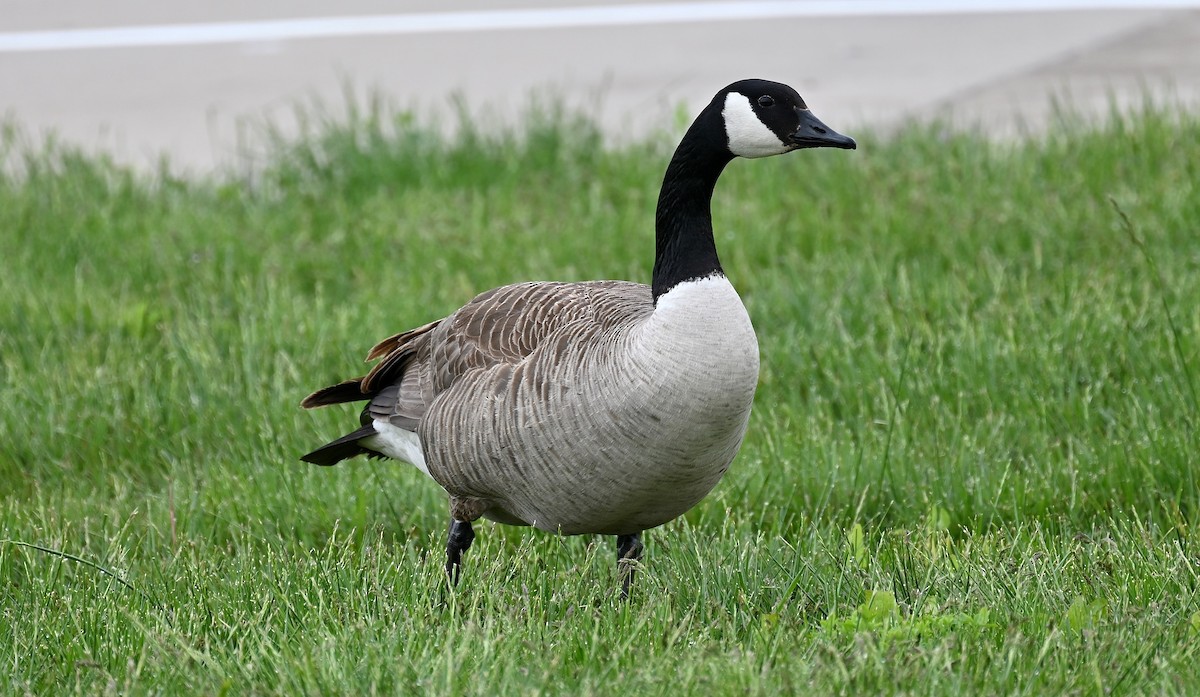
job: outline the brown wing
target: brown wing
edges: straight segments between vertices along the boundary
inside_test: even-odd
[[[557,283],[539,282],[507,286],[484,293],[443,322],[433,334],[431,364],[435,387],[440,393],[465,372],[502,363],[517,364],[567,325],[583,322],[603,325],[626,318],[639,304],[640,296],[644,294],[645,306],[650,307],[651,297],[647,286],[621,282]]]
[[[378,378],[380,368],[394,356],[411,350],[412,358],[402,360],[405,368],[399,381],[393,375],[372,399],[368,409],[373,418],[386,418],[398,427],[413,430],[435,398],[466,373],[500,364],[517,364],[568,326],[584,323],[604,325],[626,320],[652,308],[651,291],[646,285],[623,282],[554,283],[538,282],[506,286],[483,293],[432,329],[419,347],[409,348],[410,344],[397,345],[363,382],[368,391],[383,383]]]
[[[613,326],[653,311],[651,289],[646,285],[620,281],[596,281],[579,283],[533,282],[505,286],[482,293],[449,317],[385,339],[372,348],[366,360],[381,359],[368,374],[315,392],[301,403],[307,408],[350,401],[370,400],[359,418],[365,427],[375,419],[385,419],[403,429],[414,430],[432,401],[465,373],[503,363],[517,364],[547,341],[564,334],[564,328],[582,323],[600,327]]]

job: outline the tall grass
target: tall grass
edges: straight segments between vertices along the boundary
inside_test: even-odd
[[[384,110],[364,110],[341,122],[314,122],[299,141],[278,141],[268,164],[248,174],[194,178],[134,172],[62,145],[28,145],[14,126],[3,131],[0,232],[0,627],[0,692],[483,693],[656,691],[990,693],[1189,691],[1200,688],[1196,666],[1200,417],[1200,119],[1152,109],[1100,128],[1056,131],[1041,139],[1004,144],[928,126],[884,138],[861,132],[856,153],[818,151],[730,166],[713,200],[719,250],[758,330],[764,367],[750,432],[740,456],[717,491],[682,520],[653,532],[633,603],[615,602],[611,541],[483,526],[461,589],[448,591],[440,575],[445,495],[411,468],[365,461],[316,470],[295,458],[355,422],[348,411],[300,412],[296,403],[309,390],[350,374],[376,338],[446,315],[482,289],[525,279],[650,278],[656,190],[673,142],[610,147],[588,121],[549,109],[517,131],[461,129],[454,139]]]

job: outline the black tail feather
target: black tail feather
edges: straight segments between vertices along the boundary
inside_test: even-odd
[[[361,454],[373,455],[375,453],[359,445],[359,441],[377,433],[372,424],[367,424],[357,430],[328,443],[313,451],[304,455],[299,459],[314,464],[324,466],[332,466],[345,459],[351,458]]]
[[[302,407],[308,409],[335,404],[366,400],[370,398],[369,394],[364,393],[361,387],[364,378],[360,377],[347,380],[331,386],[323,388],[306,397],[301,403]]]

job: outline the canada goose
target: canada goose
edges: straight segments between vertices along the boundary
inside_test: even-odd
[[[722,89],[689,127],[667,167],[656,209],[656,254],[651,286],[622,281],[518,283],[484,292],[450,316],[382,340],[370,350],[366,360],[383,359],[366,374],[317,391],[301,402],[305,408],[365,400],[360,428],[301,457],[308,462],[327,466],[360,454],[388,457],[415,465],[448,491],[451,512],[445,572],[457,583],[463,554],[475,539],[471,523],[482,516],[501,523],[532,526],[558,534],[615,534],[625,595],[642,551],[641,532],[671,521],[697,504],[718,483],[740,447],[749,419],[760,364],[756,336],[744,306],[721,269],[713,237],[710,203],[715,181],[733,157],[759,158],[814,147],[856,148],[855,141],[824,126],[791,86],[750,78]]]

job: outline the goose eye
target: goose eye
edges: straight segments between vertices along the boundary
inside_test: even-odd
[[[757,101],[760,106],[765,108],[773,106],[775,104],[775,100],[771,96],[767,95],[762,95],[764,96],[759,97]]]

